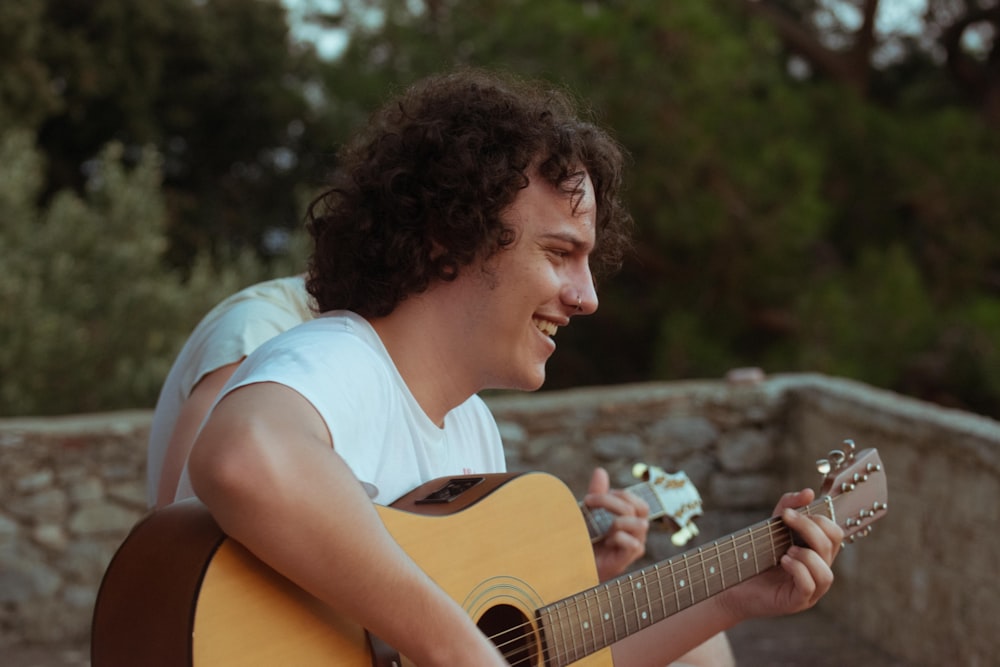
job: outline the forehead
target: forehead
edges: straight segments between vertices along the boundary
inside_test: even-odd
[[[596,211],[596,202],[593,185],[589,176],[584,172],[579,182],[570,181],[561,188],[557,188],[536,173],[531,176],[527,187],[520,191],[508,211],[507,221],[522,227],[524,232],[541,234],[562,233],[575,233],[592,242],[595,233]]]

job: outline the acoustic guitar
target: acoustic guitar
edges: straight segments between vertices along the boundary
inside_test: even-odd
[[[778,518],[771,518],[687,552],[604,583],[598,583],[589,535],[570,490],[554,477],[542,473],[450,477],[425,484],[379,512],[389,531],[408,553],[469,614],[501,650],[512,666],[612,665],[609,645],[776,565],[795,537]],[[409,664],[357,626],[275,572],[220,530],[205,507],[194,500],[174,504],[147,516],[132,531],[111,561],[99,591],[92,627],[92,667],[273,667],[277,665],[360,667]],[[836,449],[817,500],[799,511],[833,518],[851,540],[868,532],[872,523],[887,512],[886,478],[876,450],[845,453]]]

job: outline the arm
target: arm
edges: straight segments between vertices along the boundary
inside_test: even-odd
[[[326,426],[310,404],[296,392],[278,384],[260,383],[236,389],[220,401],[197,439],[189,463],[192,484],[224,531],[268,564],[351,620],[368,629],[419,665],[505,665],[504,660],[461,608],[430,580],[392,539],[354,474],[333,450]]]
[[[728,590],[691,607],[637,633],[613,646],[615,664],[634,666],[662,666],[721,632],[751,618],[791,614],[810,608],[828,591],[833,581],[831,565],[840,548],[844,533],[833,521],[821,516],[805,516],[791,509],[811,503],[815,494],[809,489],[795,493],[784,494],[774,512],[809,546],[803,547],[793,546],[780,560],[779,565]]]
[[[156,508],[163,507],[174,500],[180,476],[196,435],[206,415],[219,393],[241,362],[241,360],[221,367],[203,376],[195,386],[184,403],[176,421],[168,443],[157,488]]]

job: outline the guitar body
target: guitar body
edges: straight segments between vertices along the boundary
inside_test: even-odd
[[[202,667],[295,665],[301,667],[338,665],[368,667],[376,663],[365,630],[333,611],[255,558],[237,542],[225,536],[199,502],[185,501],[151,514],[134,528],[108,567],[98,596],[92,632],[92,664],[96,667]],[[527,623],[533,632],[518,631],[518,664],[544,665],[543,644],[535,618],[535,609],[597,584],[591,541],[574,497],[561,481],[542,472],[519,475],[486,475],[462,478],[442,491],[448,479],[436,480],[416,489],[389,508],[377,508],[387,528],[403,548],[498,644],[510,640],[496,635]],[[603,649],[575,663],[582,665],[611,665],[610,649]],[[329,563],[330,572],[337,572],[337,563]]]

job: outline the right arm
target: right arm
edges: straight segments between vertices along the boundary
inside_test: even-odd
[[[257,383],[236,389],[220,401],[196,440],[188,465],[193,487],[224,531],[263,561],[349,619],[375,634],[419,665],[507,665],[499,653],[456,602],[446,595],[405,553],[392,538],[358,480],[334,450],[326,426],[314,408],[297,392],[276,383]]]

